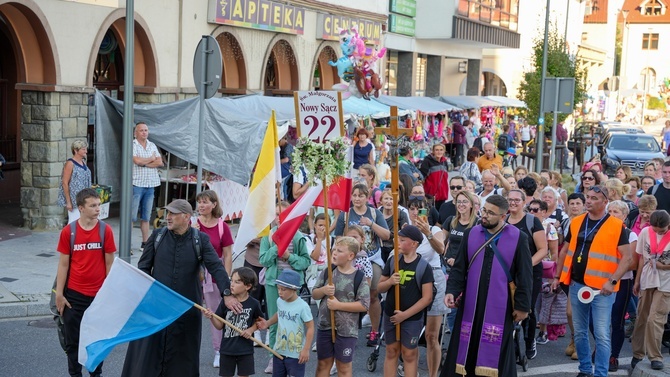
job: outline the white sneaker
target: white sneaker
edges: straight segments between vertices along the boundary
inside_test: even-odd
[[[337,373],[336,363],[334,361],[333,364],[330,370],[330,375],[336,375]]]
[[[371,326],[371,321],[368,313],[363,317],[362,322],[362,327],[367,327]]]
[[[213,367],[215,368],[219,368],[220,366],[220,355],[219,351],[216,351],[213,363]]]
[[[312,352],[316,352],[317,350],[317,343],[315,342],[312,347],[312,349],[311,347]]]
[[[272,357],[269,361],[268,366],[265,368],[264,372],[267,374],[272,374],[273,372],[273,360]]]
[[[259,341],[263,339],[262,338],[260,330],[256,330],[253,335],[253,337],[259,340]],[[259,344],[255,342],[253,343],[254,347],[260,347],[260,344]]]

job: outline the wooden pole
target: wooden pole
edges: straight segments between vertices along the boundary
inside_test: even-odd
[[[389,160],[391,168],[391,183],[393,202],[393,217],[396,224],[399,217],[398,209],[399,203],[399,175],[398,142],[401,135],[413,136],[413,130],[409,128],[398,129],[398,108],[392,105],[390,114],[391,114],[390,128],[382,127],[375,128],[375,133],[384,134],[391,139],[391,150],[389,154]],[[399,262],[398,227],[394,226],[393,234],[394,236],[394,271],[399,271]],[[395,310],[400,310],[400,287],[396,284],[394,293],[395,295]],[[396,339],[400,340],[400,326],[396,324]]]
[[[327,263],[328,284],[331,285],[333,284],[332,280],[333,276],[332,265],[331,246],[330,241],[330,231],[329,233],[330,226],[329,222],[330,220],[328,210],[328,188],[325,174],[324,172],[323,176],[323,187],[324,209],[324,216],[326,232],[326,241]],[[336,337],[336,333],[335,314],[334,310],[330,310],[331,328],[331,334],[332,342],[335,343]]]
[[[391,161],[392,171],[392,182],[393,212],[393,218],[395,223],[394,230],[394,271],[399,272],[399,260],[398,225],[397,227],[399,215],[398,211],[399,199],[399,176],[398,153],[393,153],[392,157],[395,161]],[[394,105],[391,109],[391,134],[397,137],[398,135],[398,108]],[[395,285],[395,310],[400,311],[400,285]],[[400,325],[396,323],[396,339],[400,341]]]
[[[259,340],[253,337],[250,338],[250,339],[264,348],[283,361],[283,356],[282,356]],[[214,313],[213,316],[226,325],[239,333],[243,333],[243,330],[239,328]],[[202,311],[207,310],[203,306],[194,303],[194,306],[198,309]]]

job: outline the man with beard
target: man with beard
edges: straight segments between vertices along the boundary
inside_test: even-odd
[[[557,264],[557,273],[553,280],[552,289],[557,290],[560,283],[569,286],[569,290],[574,330],[574,342],[579,362],[579,377],[604,377],[608,375],[609,363],[611,352],[611,322],[612,308],[620,285],[619,280],[631,266],[632,258],[628,237],[625,232],[625,226],[621,220],[609,215],[606,210],[608,202],[607,189],[600,186],[592,186],[585,193],[585,205],[587,212],[572,219]],[[590,302],[581,302],[579,298],[580,290],[586,287],[600,291]],[[593,324],[593,334],[595,341],[595,353],[592,352],[588,334],[590,323]]]
[[[190,219],[193,213],[192,207],[186,200],[178,199],[166,206],[167,229],[156,229],[149,238],[143,253],[138,263],[138,268],[191,301],[198,303],[202,303],[202,289],[200,281],[201,267],[206,268],[215,280],[227,308],[238,315],[242,310],[242,306],[235,297],[231,295],[229,278],[209,239],[208,235],[190,226]],[[131,342],[128,348],[122,372],[122,377],[165,377],[198,376],[200,365],[199,359],[202,329],[202,316],[201,311],[193,307],[170,325],[154,334]]]
[[[449,308],[459,306],[459,308],[446,360],[440,377],[457,376],[500,376],[511,377],[516,376],[515,354],[513,342],[513,324],[527,318],[530,308],[532,265],[527,236],[515,227],[507,225],[503,220],[508,210],[508,202],[501,195],[490,195],[481,210],[481,224],[466,230],[448,280],[445,302]],[[512,291],[510,281],[516,285],[516,290]]]

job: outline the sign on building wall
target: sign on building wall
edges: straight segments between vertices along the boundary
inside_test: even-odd
[[[298,135],[300,137],[307,136],[309,139],[318,143],[324,142],[344,135],[344,127],[341,92],[333,91],[296,91],[294,94],[294,100],[296,111],[296,119]]]
[[[316,38],[319,39],[338,41],[340,29],[348,29],[355,26],[358,27],[359,35],[369,43],[377,45],[381,43],[382,27],[381,23],[363,19],[359,19],[342,16],[327,14],[317,14],[317,25]]]
[[[208,22],[213,23],[230,25],[277,32],[302,35],[304,31],[305,8],[290,5],[268,0],[210,0],[209,7]]]
[[[411,17],[416,17],[416,0],[390,0],[390,4],[389,8],[391,12],[404,15]]]
[[[415,21],[413,18],[407,17],[401,15],[393,14],[389,14],[389,31],[394,33],[403,34],[409,36],[415,36]]]

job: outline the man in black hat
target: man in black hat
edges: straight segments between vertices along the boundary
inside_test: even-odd
[[[190,226],[190,219],[193,213],[192,207],[186,200],[178,199],[170,203],[166,208],[167,227],[154,230],[147,242],[143,253],[138,263],[138,268],[183,296],[196,303],[202,302],[202,291],[200,281],[201,268],[205,267],[214,278],[228,308],[236,313],[241,313],[242,305],[231,295],[229,278],[207,235]],[[155,376],[195,376],[199,374],[199,359],[202,329],[202,314],[195,306],[166,328],[150,336],[131,342],[126,355],[122,376],[150,377]]]

